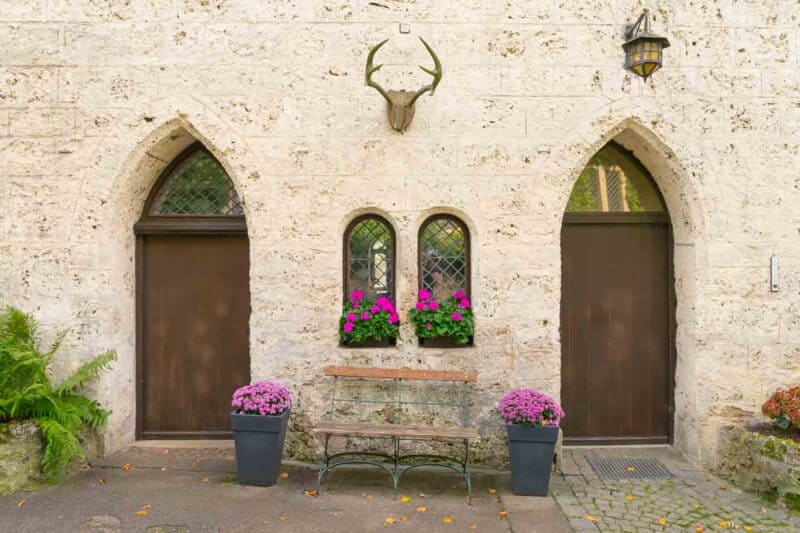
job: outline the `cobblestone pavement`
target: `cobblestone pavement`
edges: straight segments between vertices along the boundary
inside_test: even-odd
[[[800,531],[800,517],[789,515],[752,494],[742,491],[715,477],[691,465],[672,449],[667,447],[645,447],[641,448],[574,448],[564,450],[561,462],[561,475],[555,476],[551,484],[552,493],[573,528],[578,531],[626,531],[635,532],[658,531],[708,531],[735,530],[751,532],[769,532]],[[646,480],[600,479],[585,460],[590,455],[606,457],[655,457],[674,475],[675,479]]]

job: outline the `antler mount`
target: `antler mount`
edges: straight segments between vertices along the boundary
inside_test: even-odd
[[[387,117],[392,128],[401,132],[405,131],[413,119],[415,108],[415,101],[428,91],[432,96],[442,77],[442,70],[441,63],[433,50],[421,37],[421,41],[431,56],[434,62],[434,68],[430,69],[420,66],[421,69],[433,77],[432,83],[422,87],[415,92],[403,90],[385,90],[376,82],[372,80],[372,75],[384,65],[373,66],[374,55],[389,39],[381,42],[369,50],[365,72],[365,84],[373,88],[381,94],[387,102]]]

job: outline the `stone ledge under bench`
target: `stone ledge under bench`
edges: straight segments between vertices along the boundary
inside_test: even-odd
[[[773,500],[793,511],[800,512],[800,443],[775,436],[762,434],[743,425],[731,424],[722,427],[720,431],[716,473],[741,488],[758,493],[768,499]]]

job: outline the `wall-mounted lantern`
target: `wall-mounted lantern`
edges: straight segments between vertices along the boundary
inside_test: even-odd
[[[654,34],[650,30],[649,10],[645,9],[636,22],[625,26],[624,33],[625,42],[622,46],[625,52],[625,68],[644,78],[645,80],[662,66],[662,51],[671,45],[667,38]]]

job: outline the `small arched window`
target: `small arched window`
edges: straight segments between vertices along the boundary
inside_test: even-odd
[[[345,256],[344,273],[344,294],[345,300],[352,291],[358,289],[362,291],[368,299],[374,299],[382,294],[394,299],[395,259],[395,237],[393,228],[386,220],[377,215],[369,214],[357,218],[348,225],[344,237]]]
[[[605,146],[591,159],[578,178],[574,186],[566,209],[567,213],[606,213],[610,212],[621,213],[662,213],[666,211],[660,194],[652,178],[645,168],[628,152],[615,143],[611,142]]]
[[[470,241],[468,229],[460,219],[445,213],[427,218],[420,228],[418,248],[419,288],[429,290],[435,299],[445,299],[460,290],[469,295],[470,291]]]
[[[231,180],[224,169],[214,156],[198,142],[186,150],[177,158],[156,185],[156,194],[151,199],[146,211],[147,215],[154,216],[218,216],[238,217],[243,216],[242,205]]]

